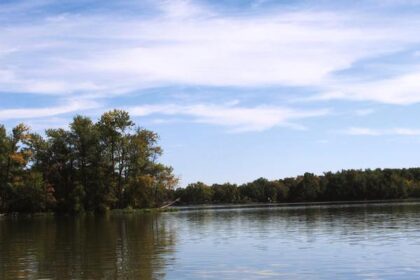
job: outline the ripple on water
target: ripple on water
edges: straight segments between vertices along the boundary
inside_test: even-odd
[[[420,279],[420,230],[420,203],[405,203],[361,204],[258,208],[174,212],[162,214],[134,215],[130,214],[107,217],[84,217],[70,218],[38,217],[34,219],[0,218],[0,279],[225,279]]]

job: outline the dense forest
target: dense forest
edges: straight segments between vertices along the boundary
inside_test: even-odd
[[[306,173],[302,176],[277,180],[269,180],[261,178],[249,183],[238,185],[226,183],[227,184],[214,184],[210,186],[200,182],[191,184],[184,188],[180,188],[175,191],[175,196],[181,198],[181,203],[186,204],[238,203],[261,202],[306,202],[329,201],[366,200],[414,198],[420,197],[420,168],[410,168],[407,169],[344,170],[336,173],[328,172],[320,176],[315,175],[311,173]]]
[[[151,131],[136,127],[127,112],[119,110],[113,110],[102,115],[95,124],[89,117],[76,116],[70,124],[68,129],[47,129],[44,136],[31,132],[25,124],[19,124],[8,134],[4,126],[0,126],[0,212],[29,212],[50,211],[71,213],[85,211],[105,211],[109,209],[132,207],[136,208],[157,206],[168,199],[169,192],[177,183],[177,179],[172,173],[172,169],[157,162],[163,150],[157,145],[158,135]]]
[[[97,122],[83,116],[76,116],[70,124],[68,129],[47,129],[43,135],[32,133],[26,125],[20,123],[9,133],[0,124],[0,213],[17,212],[37,212],[52,211],[62,213],[75,213],[89,211],[102,212],[111,209],[159,207],[168,201],[179,199],[179,204],[187,205],[200,204],[266,202],[297,202],[390,199],[420,197],[420,168],[400,169],[346,170],[334,173],[328,172],[320,176],[309,173],[296,177],[270,181],[262,178],[239,186],[234,184],[216,184],[209,186],[200,182],[190,184],[184,188],[176,188],[179,180],[173,174],[172,168],[159,163],[158,159],[162,152],[156,133],[136,126],[126,111],[114,110],[103,114]]]

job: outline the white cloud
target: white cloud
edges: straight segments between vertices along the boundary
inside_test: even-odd
[[[155,4],[160,13],[141,17],[127,16],[123,17],[105,13],[99,14],[82,14],[50,15],[44,20],[13,26],[0,26],[0,51],[13,49],[13,52],[4,52],[0,58],[1,71],[8,74],[0,80],[2,91],[53,94],[98,94],[103,95],[133,91],[146,87],[176,84],[245,87],[287,85],[326,88],[331,84],[337,84],[331,73],[349,67],[358,60],[395,51],[420,42],[417,35],[418,24],[409,18],[398,22],[399,26],[395,26],[391,18],[385,24],[382,19],[353,13],[344,15],[340,12],[285,12],[277,10],[264,14],[226,16],[189,1],[165,1]],[[390,90],[388,96],[380,98],[374,92],[382,91],[379,84],[373,84],[366,90],[366,85],[352,88],[355,93],[343,92],[343,86],[337,89],[343,96],[358,99],[371,99],[377,101],[394,102],[394,94],[400,94],[402,102],[417,102],[417,97],[413,98],[411,88],[401,94]]]
[[[388,135],[409,136],[420,136],[420,129],[406,128],[397,128],[383,129],[379,129],[360,127],[352,127],[345,130],[341,131],[342,133],[350,135],[367,136],[383,136]]]
[[[412,73],[400,75],[395,77],[366,82],[362,82],[344,83],[333,86],[331,91],[311,98],[312,100],[317,99],[321,100],[342,99],[361,101],[371,101],[390,104],[404,105],[416,103],[420,102],[420,70]]]
[[[99,105],[97,102],[89,100],[81,100],[77,101],[71,100],[65,103],[55,106],[44,107],[38,108],[27,108],[5,109],[0,109],[0,121],[11,120],[16,119],[20,120],[50,117],[79,111],[97,108]]]
[[[203,104],[196,104],[183,106],[179,105],[147,105],[128,108],[128,110],[132,116],[144,116],[156,114],[176,116],[186,116],[193,117],[193,122],[223,126],[228,128],[233,132],[258,131],[266,130],[276,126],[284,126],[296,129],[304,129],[303,126],[293,123],[293,121],[306,118],[328,115],[329,111],[325,109],[319,110],[299,110],[287,108],[270,106],[246,107],[233,106],[228,104],[223,105]]]
[[[63,128],[63,129],[67,128],[69,124],[71,121],[71,117],[67,118],[60,117],[56,117],[52,116],[53,117],[43,118],[38,118],[32,119],[25,121],[25,125],[26,123],[31,129],[31,130],[39,133],[43,133],[46,129],[54,129]]]
[[[350,135],[360,135],[373,136],[377,136],[382,135],[382,133],[374,129],[368,128],[356,127],[352,127],[342,131],[342,133]]]

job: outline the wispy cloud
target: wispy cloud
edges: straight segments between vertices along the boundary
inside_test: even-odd
[[[258,131],[266,130],[276,126],[284,126],[296,129],[304,129],[304,126],[294,123],[294,121],[307,118],[323,116],[328,114],[329,110],[325,109],[315,110],[300,110],[288,108],[268,106],[248,107],[241,107],[237,105],[226,104],[222,105],[206,104],[184,105],[170,105],[148,105],[132,107],[127,110],[134,116],[162,115],[179,116],[187,116],[192,117],[194,122],[209,124],[227,127],[233,132]]]
[[[351,127],[347,129],[342,131],[341,132],[341,133],[350,135],[367,136],[383,136],[388,135],[409,136],[420,136],[420,129],[406,128],[396,128],[384,129],[380,129],[361,127]]]
[[[228,96],[230,89],[251,91],[257,89],[251,102],[244,106],[239,93],[235,97],[240,101],[230,104],[222,104],[214,97],[200,99],[188,93],[187,105],[176,105],[178,100],[161,98],[152,100],[155,105],[131,107],[122,98],[117,107],[128,108],[133,115],[156,115],[155,124],[180,120],[226,127],[228,131],[262,131],[278,126],[305,129],[298,120],[327,115],[331,112],[310,104],[321,100],[368,101],[370,109],[356,110],[350,109],[353,115],[364,117],[377,111],[372,102],[404,105],[420,102],[420,62],[418,54],[420,20],[411,13],[403,17],[394,14],[368,13],[353,7],[350,12],[346,10],[324,8],[312,9],[310,4],[297,9],[281,9],[275,6],[269,10],[258,7],[258,12],[230,14],[222,9],[214,9],[200,1],[131,1],[118,3],[115,10],[105,8],[96,10],[70,11],[49,8],[55,1],[35,0],[30,3],[0,5],[0,117],[0,121],[21,119],[25,120],[45,118],[113,106],[106,98],[142,91],[147,88],[173,88],[167,92],[178,93],[174,86],[223,88]],[[1,98],[4,93],[18,93],[50,95],[57,105],[48,107],[37,104],[30,108],[1,104]],[[371,59],[401,53],[410,53],[413,57],[401,67],[399,56],[386,63],[391,70],[384,75],[367,75],[354,69],[356,65],[366,63]],[[267,88],[289,90],[287,99],[308,100],[304,110],[280,106],[257,96]],[[361,128],[350,128],[345,133],[355,135],[411,135],[409,130],[388,130]],[[379,66],[372,66],[369,71],[375,72]],[[19,14],[13,19],[9,14]],[[62,103],[63,99],[74,101]],[[334,107],[336,102],[327,106]]]
[[[346,83],[346,82],[332,86],[330,92],[324,93],[312,98],[312,100],[316,99],[323,100],[342,99],[364,101],[371,101],[390,104],[404,105],[416,103],[420,102],[420,71],[399,75],[395,77],[379,79],[374,81]]]
[[[154,7],[157,12],[140,16],[116,16],[109,12],[86,14],[53,14],[30,23],[13,26],[0,26],[0,60],[1,64],[0,75],[1,91],[26,92],[45,94],[97,94],[101,96],[138,90],[147,87],[176,84],[193,85],[244,87],[273,86],[309,86],[323,90],[329,90],[331,85],[337,84],[335,98],[346,98],[395,103],[418,102],[416,73],[408,73],[389,81],[387,87],[381,81],[358,85],[348,88],[333,75],[336,71],[348,68],[360,60],[400,50],[419,43],[416,20],[407,18],[396,27],[392,18],[385,22],[378,16],[367,17],[362,13],[343,14],[338,11],[310,11],[288,12],[276,10],[262,14],[247,14],[231,16],[215,12],[207,6],[189,1],[155,1]],[[401,82],[407,82],[407,88],[398,88],[394,86]]]
[[[23,120],[41,118],[56,116],[68,113],[78,112],[80,111],[97,108],[100,106],[97,102],[89,100],[81,100],[77,101],[73,100],[70,100],[64,103],[54,106],[43,107],[29,108],[5,109],[0,109],[0,121],[11,120],[17,119],[18,120]]]

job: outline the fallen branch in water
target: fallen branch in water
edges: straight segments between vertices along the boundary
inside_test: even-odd
[[[180,201],[180,198],[177,198],[177,199],[164,205],[159,208],[162,209],[163,209],[168,207],[174,204],[175,204],[175,203]]]

